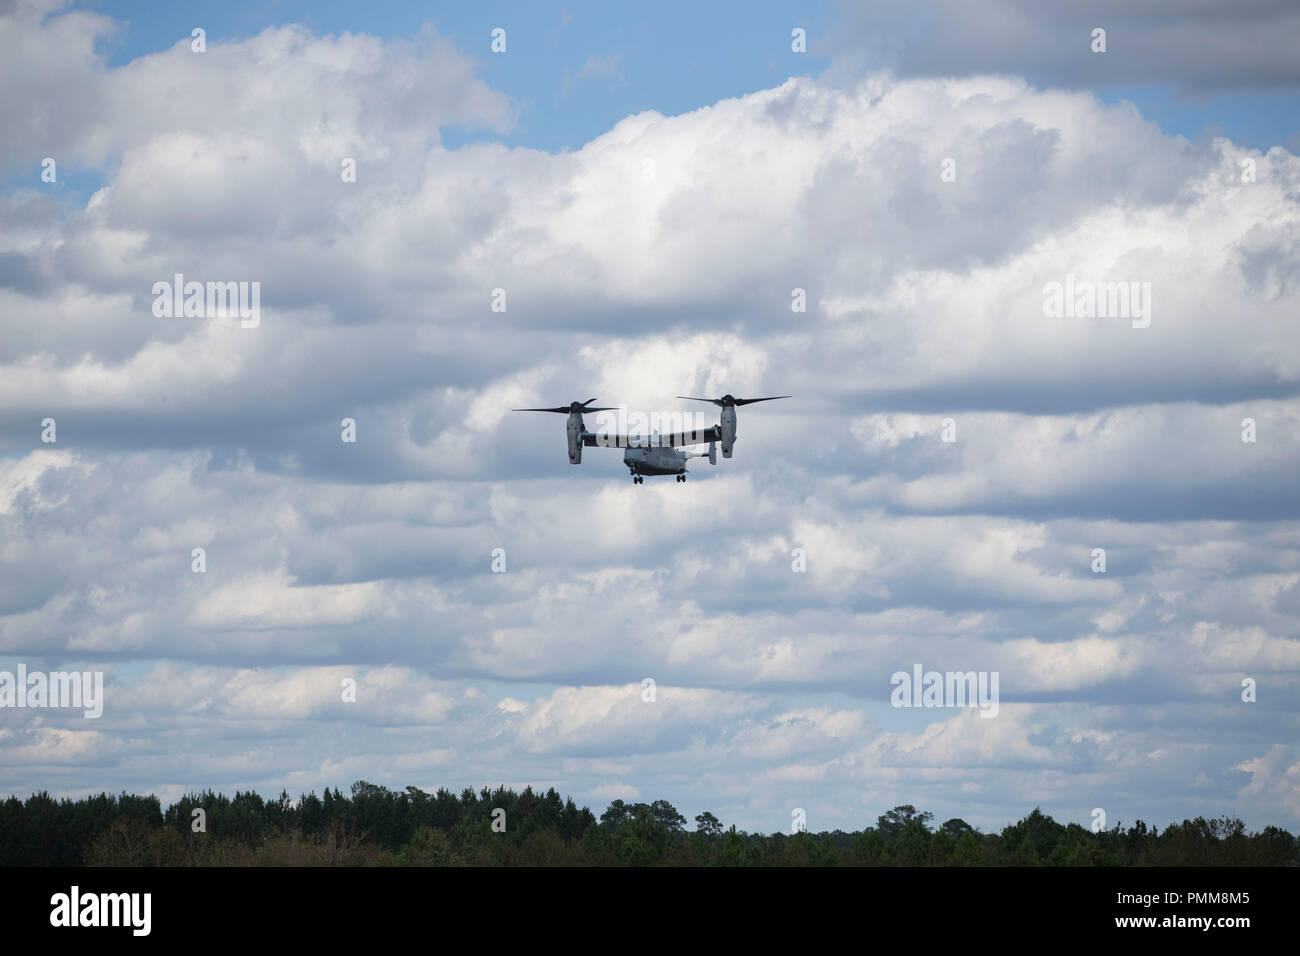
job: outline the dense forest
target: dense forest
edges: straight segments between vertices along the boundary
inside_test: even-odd
[[[189,795],[164,811],[157,797],[99,795],[78,800],[54,800],[46,793],[0,802],[0,864],[12,866],[447,865],[642,865],[1091,866],[1300,865],[1298,839],[1277,826],[1249,833],[1240,819],[1227,818],[1185,820],[1160,831],[1143,823],[1094,832],[1077,824],[1060,824],[1037,809],[997,833],[982,833],[958,818],[933,826],[933,815],[905,804],[888,811],[863,831],[761,835],[726,827],[707,810],[695,817],[695,830],[668,801],[628,804],[616,799],[599,818],[554,791],[465,790],[458,796],[442,788],[432,795],[413,786],[397,792],[359,780],[346,796],[337,789],[308,794],[295,804],[284,791],[274,802],[250,792],[229,797],[210,792]]]

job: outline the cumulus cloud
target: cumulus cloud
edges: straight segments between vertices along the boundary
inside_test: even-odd
[[[1027,0],[924,0],[907,6],[905,15],[890,5],[841,4],[842,21],[826,42],[839,56],[839,69],[847,69],[846,64],[888,64],[908,73],[939,74],[991,71],[1029,74],[1048,82],[1106,87],[1135,83],[1173,83],[1186,93],[1248,88],[1295,89],[1300,82],[1300,71],[1287,43],[1300,27],[1300,14],[1287,0],[1262,0],[1229,8],[1210,0],[1153,0],[1138,7],[1120,0],[1071,0],[1046,6]],[[1105,30],[1105,51],[1094,51],[1094,30]]]
[[[901,801],[994,826],[1037,803],[1082,821],[1093,805],[1158,821],[1220,810],[1295,826],[1293,722],[1300,587],[1297,313],[1300,162],[1288,152],[1169,137],[1131,107],[1006,76],[926,77],[927,68],[794,80],[678,116],[634,113],[575,151],[553,153],[487,143],[444,149],[440,127],[508,128],[514,105],[478,78],[474,60],[431,29],[407,42],[281,26],[192,55],[186,42],[111,69],[95,51],[116,24],[102,16],[26,4],[0,15],[6,169],[33,170],[48,151],[100,172],[104,183],[83,205],[26,184],[0,197],[0,663],[105,668],[110,692],[101,725],[60,714],[0,713],[0,749],[11,789],[321,788],[363,777],[393,785],[554,785],[587,800],[662,798],[771,831],[804,806],[811,827],[858,827]],[[590,398],[638,411],[717,412],[675,397],[795,395],[794,400],[742,408],[736,458],[692,466],[689,482],[631,485],[615,451],[590,448],[580,469],[568,465],[561,417],[508,411]],[[1000,672],[999,717],[890,708],[890,674],[913,667]],[[151,288],[174,277],[261,282],[263,322],[154,316]],[[1045,286],[1067,279],[1150,283],[1152,321],[1045,315]],[[1247,676],[1262,688],[1256,704],[1239,698]],[[345,679],[359,682],[355,706],[339,699]],[[344,417],[356,419],[357,442],[340,441]],[[41,442],[43,419],[57,420],[57,442]]]

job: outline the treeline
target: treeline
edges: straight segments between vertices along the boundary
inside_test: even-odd
[[[1273,826],[1249,834],[1239,818],[1196,818],[1160,830],[1142,823],[1095,832],[1076,824],[1060,824],[1037,809],[999,833],[982,833],[958,818],[934,827],[932,814],[905,804],[888,811],[862,831],[762,835],[727,828],[707,810],[695,817],[695,829],[687,831],[687,820],[667,801],[628,804],[616,799],[598,819],[555,791],[468,789],[457,795],[443,788],[432,794],[411,786],[398,792],[359,780],[348,795],[327,787],[321,797],[311,792],[295,803],[285,792],[271,802],[252,792],[229,797],[209,791],[189,795],[164,810],[156,797],[98,795],[78,800],[54,800],[46,793],[0,802],[0,864],[15,866],[446,865],[937,866],[1300,866],[1300,844],[1288,831]]]

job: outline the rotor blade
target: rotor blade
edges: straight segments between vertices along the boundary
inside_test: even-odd
[[[583,414],[595,412],[618,410],[618,407],[597,407],[593,408],[585,407],[581,410]]]
[[[724,404],[719,399],[691,397],[685,396],[675,396],[680,399],[700,401],[712,403],[720,407]]]
[[[515,411],[534,411],[543,412],[564,413],[566,414],[570,412],[570,408],[567,406],[560,406],[562,407],[546,408],[531,408],[511,409]]]
[[[789,398],[793,396],[786,395],[784,396],[777,396],[748,399],[735,399],[733,404],[740,406],[758,402],[780,399]]]

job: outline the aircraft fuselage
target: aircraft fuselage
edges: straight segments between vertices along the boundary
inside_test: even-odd
[[[648,446],[650,447],[629,447],[625,449],[624,461],[632,475],[676,475],[685,474],[687,461],[690,456],[676,448]]]

